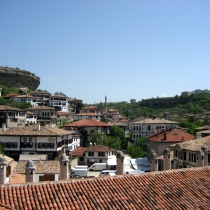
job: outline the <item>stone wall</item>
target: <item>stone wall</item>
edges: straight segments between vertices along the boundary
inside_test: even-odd
[[[36,90],[37,88],[40,84],[40,78],[38,77],[34,74],[30,72],[25,70],[21,70],[17,68],[1,67],[0,65],[0,85],[4,85],[7,86],[11,85],[12,87],[19,88],[26,87],[32,90]]]

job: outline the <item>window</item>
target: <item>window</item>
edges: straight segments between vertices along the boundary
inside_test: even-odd
[[[28,143],[28,148],[33,148],[33,143],[31,142]]]
[[[80,161],[84,161],[84,157],[80,157],[80,159],[79,157]]]
[[[48,143],[44,143],[45,148],[48,148]]]
[[[11,142],[7,142],[6,146],[7,144],[7,148],[11,148],[12,147],[12,143]]]
[[[17,142],[13,142],[13,148],[17,148]]]
[[[186,160],[186,152],[184,150],[184,160]]]
[[[105,152],[98,152],[98,156],[103,156],[104,157],[105,156]]]
[[[29,142],[32,142],[32,137],[29,137]]]
[[[28,146],[27,142],[22,142],[21,148],[22,147],[23,148],[27,148]]]
[[[42,143],[38,143],[38,148],[43,148]]]
[[[88,152],[88,156],[94,156],[94,152]]]
[[[151,126],[149,124],[148,126],[148,131],[152,130],[151,129]]]
[[[50,144],[50,148],[53,149],[54,149],[54,143],[48,143]]]
[[[1,142],[2,149],[3,148],[7,147],[6,146],[6,143],[5,142]]]

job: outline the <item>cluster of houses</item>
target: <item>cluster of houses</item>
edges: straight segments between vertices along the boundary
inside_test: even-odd
[[[206,126],[198,128],[196,136],[190,135],[186,129],[179,128],[177,122],[164,119],[140,117],[130,121],[119,114],[118,110],[108,109],[105,97],[105,111],[91,105],[83,107],[77,115],[75,111],[77,99],[70,99],[63,96],[50,96],[46,92],[34,91],[28,98],[13,96],[12,100],[33,103],[32,107],[23,110],[8,106],[0,105],[0,143],[7,155],[0,155],[0,208],[11,209],[127,209],[208,209],[210,190],[209,186],[210,182],[209,173],[210,155],[208,151],[210,147],[210,127]],[[91,134],[98,131],[109,135],[112,125],[117,125],[123,129],[126,135],[131,131],[133,143],[140,137],[147,137],[147,158],[129,160],[129,166],[136,170],[151,171],[140,175],[131,175],[125,174],[125,157],[123,153],[104,146],[87,144]],[[93,163],[107,163],[116,165],[116,177],[106,178],[94,178],[75,180],[69,180],[69,159],[67,155],[78,158],[78,165],[89,165]],[[65,125],[65,129],[59,129],[56,125],[57,120],[68,119],[70,115],[72,119]],[[100,122],[102,114],[107,122]],[[72,115],[69,107],[74,110]],[[22,180],[23,185],[18,184]],[[205,192],[205,196],[200,194]]]

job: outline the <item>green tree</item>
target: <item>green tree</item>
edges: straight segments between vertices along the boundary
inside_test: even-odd
[[[104,115],[101,115],[101,120],[99,121],[103,122],[106,122],[106,119]]]
[[[5,154],[4,150],[0,142],[0,154]]]
[[[145,137],[140,137],[136,140],[135,145],[141,147],[144,152],[147,152],[147,138]]]
[[[134,144],[133,144],[129,146],[127,150],[128,154],[133,158],[138,158],[145,157],[147,153],[144,151],[143,150],[141,147]]]
[[[76,104],[76,113],[78,114],[80,111],[84,106],[84,104],[80,101],[79,100]]]
[[[106,134],[103,133],[98,131],[93,132],[90,136],[89,141],[89,143],[95,144],[94,143],[97,145],[104,145],[105,142],[107,138]]]
[[[113,127],[112,125],[110,132],[110,136],[115,137],[115,138],[120,140],[121,142],[121,147],[122,149],[126,149],[126,142],[125,133],[123,129],[118,126],[114,125]]]
[[[115,148],[113,149],[120,150],[121,148],[121,141],[120,140],[115,138],[116,137],[108,136],[104,142],[104,146],[106,146],[110,148]]]

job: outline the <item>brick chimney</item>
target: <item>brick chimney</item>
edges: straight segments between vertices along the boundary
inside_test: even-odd
[[[202,150],[204,154],[204,166],[208,166],[208,148],[204,146],[203,148],[202,146]]]
[[[196,163],[196,167],[203,167],[204,165],[204,153],[200,148],[197,152]]]
[[[60,161],[60,180],[64,180],[68,179],[69,170],[67,169],[69,169],[68,164],[69,161],[65,153],[62,155],[61,154]]]
[[[170,151],[167,147],[164,151],[163,156],[163,170],[171,170],[171,164],[170,155]]]
[[[154,171],[158,171],[158,161],[159,159],[156,153],[152,150],[151,152],[150,165],[150,172]]]
[[[31,160],[29,160],[26,164],[25,169],[26,177],[25,175],[26,181],[27,182],[35,182],[35,172],[36,168],[35,163]]]
[[[1,156],[0,159],[0,184],[6,184],[6,169],[7,163],[5,158]]]
[[[124,173],[124,157],[125,157],[123,153],[124,152],[118,151],[116,156],[117,160],[116,171],[116,175],[123,175]]]

